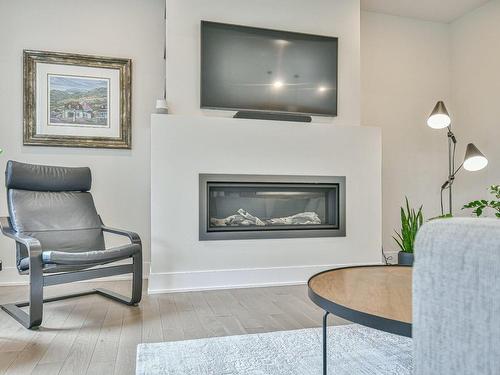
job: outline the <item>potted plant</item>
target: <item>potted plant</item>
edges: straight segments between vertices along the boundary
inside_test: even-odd
[[[398,264],[403,265],[413,265],[414,257],[414,243],[418,229],[423,225],[423,220],[422,205],[416,212],[415,209],[410,209],[408,199],[409,198],[405,197],[406,207],[401,207],[401,228],[400,233],[396,232],[397,237],[393,236],[394,239],[400,248],[398,255]]]
[[[465,205],[464,205],[462,209],[473,209],[472,213],[478,217],[479,217],[484,213],[485,209],[491,209],[495,211],[495,216],[500,219],[500,185],[491,185],[488,189],[491,194],[495,196],[495,199],[489,200],[491,201],[485,200],[478,200],[472,201]]]

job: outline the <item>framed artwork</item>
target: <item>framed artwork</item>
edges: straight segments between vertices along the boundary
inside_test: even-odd
[[[125,59],[40,51],[24,50],[23,54],[24,74],[24,145],[131,149],[131,59]]]

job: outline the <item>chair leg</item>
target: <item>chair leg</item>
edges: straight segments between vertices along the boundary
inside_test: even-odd
[[[133,270],[132,291],[132,295],[131,304],[137,304],[141,301],[142,295],[143,270],[142,251],[133,257]]]
[[[41,324],[41,317],[39,323],[23,310],[20,308],[30,306],[30,302],[19,302],[10,304],[2,305],[0,307],[26,328],[31,329],[35,328]],[[98,293],[94,290],[90,290],[92,291],[87,291],[78,293],[48,298],[43,300],[43,303],[58,301],[66,299],[84,296]]]
[[[30,329],[35,328],[41,325],[43,317],[43,276],[41,256],[37,255],[30,257],[30,279],[29,302],[25,303],[9,304],[0,307],[26,328]],[[20,308],[25,307],[28,306],[28,314]]]
[[[43,316],[43,267],[41,258],[41,254],[36,260],[32,259],[30,261],[30,285],[29,308],[29,328],[41,325]]]
[[[131,297],[127,297],[120,294],[103,288],[98,288],[94,290],[98,293],[103,296],[117,301],[128,305],[133,306],[137,305],[140,301],[142,297],[142,254],[138,253],[132,257],[133,261],[133,272],[132,289],[132,293]]]
[[[126,297],[120,294],[104,289],[99,288],[85,292],[43,299],[43,276],[41,264],[41,260],[38,268],[38,259],[31,259],[30,267],[30,289],[29,302],[24,302],[2,305],[0,307],[11,316],[26,328],[31,329],[36,328],[41,325],[43,314],[43,303],[55,301],[92,294],[98,294],[125,304],[133,306],[137,305],[140,301],[142,297],[142,254],[140,253],[133,256],[133,266],[132,297]],[[23,307],[29,307],[29,314],[20,308]]]
[[[7,304],[1,306],[2,310],[3,310],[27,329],[33,329],[38,327],[42,323],[34,324],[38,322],[36,322],[31,319],[31,316],[24,311],[16,304]]]

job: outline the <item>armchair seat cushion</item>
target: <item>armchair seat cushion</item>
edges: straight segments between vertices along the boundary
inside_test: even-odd
[[[50,269],[53,272],[57,270],[52,265],[63,266],[74,266],[79,268],[90,267],[108,263],[128,258],[141,251],[141,246],[138,244],[132,243],[104,250],[100,250],[81,252],[72,252],[52,251],[48,250],[42,252],[42,263],[48,266],[44,268]],[[19,268],[21,271],[25,271],[29,269],[29,257],[24,257],[19,264]]]

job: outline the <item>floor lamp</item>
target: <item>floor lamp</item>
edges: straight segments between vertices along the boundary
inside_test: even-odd
[[[451,124],[451,119],[443,101],[438,101],[429,117],[427,121],[428,126],[434,129],[448,129],[447,135],[448,139],[448,177],[441,187],[441,214],[444,215],[443,198],[443,194],[444,190],[448,189],[449,197],[449,210],[448,214],[452,216],[452,187],[456,174],[463,168],[469,171],[477,171],[486,167],[488,163],[487,159],[474,144],[470,143],[467,146],[464,159],[460,166],[455,169],[455,152],[457,141],[455,136],[452,131]]]

